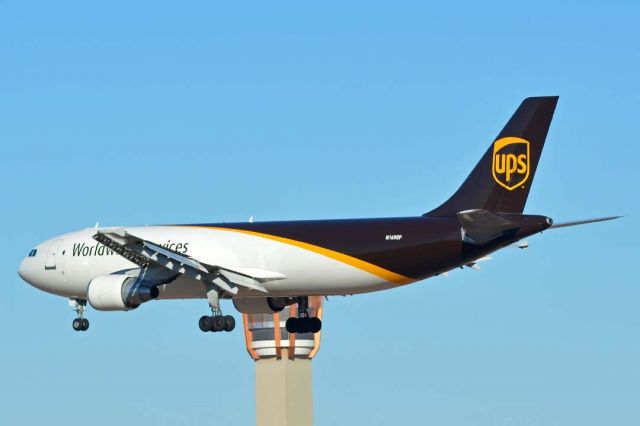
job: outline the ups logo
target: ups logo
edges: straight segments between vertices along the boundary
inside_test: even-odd
[[[514,137],[506,137],[495,141],[493,149],[492,171],[493,177],[498,184],[509,190],[515,189],[523,185],[527,180],[529,176],[530,164],[530,155],[529,142],[525,139]]]

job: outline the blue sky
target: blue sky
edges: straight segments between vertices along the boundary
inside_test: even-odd
[[[640,358],[637,269],[639,230],[637,117],[640,105],[640,6],[635,2],[463,2],[433,5],[423,2],[324,2],[317,4],[250,2],[230,5],[217,2],[4,2],[0,3],[0,173],[3,204],[0,303],[0,424],[59,424],[77,419],[92,425],[250,424],[254,422],[253,366],[244,349],[242,333],[204,335],[196,327],[197,318],[208,311],[205,301],[154,302],[128,313],[89,312],[93,328],[83,335],[71,331],[72,312],[64,299],[39,292],[19,280],[16,267],[33,245],[54,235],[95,224],[112,225],[261,220],[419,215],[443,201],[456,189],[524,97],[539,95],[561,96],[526,211],[564,220],[611,214],[628,215],[615,222],[561,230],[530,238],[530,250],[506,249],[477,271],[467,270],[386,292],[330,300],[326,307],[322,348],[314,364],[315,424],[566,425],[636,424],[640,418]]]

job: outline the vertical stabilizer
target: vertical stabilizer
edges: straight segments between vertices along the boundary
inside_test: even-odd
[[[445,216],[454,215],[461,211],[475,209],[482,209],[500,213],[519,213],[523,212],[558,99],[557,95],[549,97],[533,97],[525,99],[458,190],[442,205],[424,215],[427,216]]]

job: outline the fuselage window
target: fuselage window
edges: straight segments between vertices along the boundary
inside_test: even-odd
[[[36,255],[37,251],[37,249],[33,249],[29,252],[28,257],[34,257]]]

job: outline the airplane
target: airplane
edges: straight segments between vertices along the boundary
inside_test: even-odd
[[[297,315],[285,321],[288,333],[318,333],[322,328],[321,319],[309,315],[308,296],[349,295],[384,290],[434,277],[465,266],[474,268],[491,253],[510,245],[528,246],[524,239],[544,230],[616,219],[617,215],[555,224],[548,216],[523,214],[525,205],[558,100],[557,96],[526,98],[457,191],[443,204],[420,216],[390,218],[164,225],[156,226],[96,227],[60,235],[38,244],[20,264],[18,274],[26,282],[43,291],[68,298],[77,315],[72,324],[74,331],[86,331],[90,326],[85,314],[87,301],[97,311],[129,311],[155,299],[207,298],[212,314],[202,316],[198,323],[203,332],[232,331],[235,326],[234,316],[222,314],[220,299],[231,299],[240,313],[273,313],[297,303]]]

